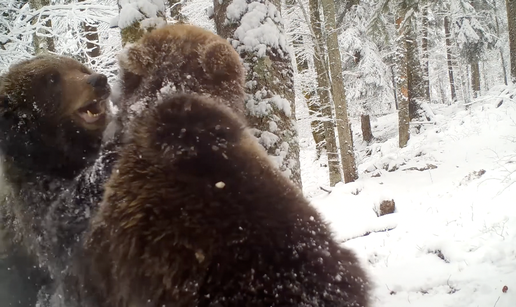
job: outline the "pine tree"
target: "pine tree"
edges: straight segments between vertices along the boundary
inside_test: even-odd
[[[301,187],[301,179],[299,157],[299,147],[295,121],[295,109],[293,75],[293,68],[284,31],[283,21],[279,10],[280,0],[269,1],[265,0],[244,0],[222,1],[214,0],[214,16],[217,33],[229,40],[239,53],[247,68],[247,89],[250,94],[246,97],[246,105],[248,121],[260,143],[288,178]]]

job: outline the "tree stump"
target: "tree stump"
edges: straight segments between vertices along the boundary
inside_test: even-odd
[[[369,115],[361,115],[361,127],[362,131],[363,139],[366,143],[370,143],[372,141],[373,137],[371,128],[370,117]]]

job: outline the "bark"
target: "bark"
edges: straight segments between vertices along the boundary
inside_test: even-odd
[[[101,49],[98,43],[99,43],[99,39],[97,26],[86,23],[88,22],[83,22],[82,26],[84,31],[86,40],[87,40],[86,45],[87,50],[86,53],[90,58],[95,58],[101,55]],[[86,0],[79,0],[79,2],[83,2]]]
[[[504,84],[508,86],[508,79],[505,58],[503,52],[503,47],[501,44],[499,47],[499,51],[504,80]],[[500,23],[498,15],[498,9],[497,11],[496,1],[493,2],[493,3],[495,19],[496,31],[497,36],[500,37],[501,35],[499,23]]]
[[[480,68],[479,63],[478,61],[474,61],[471,65],[471,83],[473,94],[473,98],[477,98],[479,96],[480,92]]]
[[[120,29],[121,33],[122,46],[124,46],[128,43],[134,43],[146,33],[152,31],[155,27],[150,25],[154,23],[149,23],[149,26],[144,28],[141,27],[141,21],[144,19],[139,19],[141,20],[136,20],[130,25],[126,27]],[[155,22],[159,20],[164,23],[166,23],[165,13],[156,6],[156,16],[146,16],[143,18],[154,18]],[[123,4],[130,5],[137,0],[126,0]],[[120,0],[118,2],[119,11],[122,9],[122,4]],[[148,5],[154,5],[149,2]]]
[[[406,146],[410,137],[409,130],[410,119],[409,110],[409,95],[407,69],[407,58],[406,54],[407,52],[405,32],[404,27],[401,26],[404,19],[405,12],[401,10],[396,18],[396,28],[398,32],[398,40],[396,56],[397,68],[397,78],[398,100],[398,110],[399,132],[399,147],[402,148]]]
[[[331,80],[332,97],[333,97],[339,142],[339,148],[341,156],[341,163],[343,168],[344,180],[347,183],[355,181],[358,177],[355,161],[351,130],[349,124],[346,97],[342,74],[342,67],[341,56],[338,41],[338,34],[336,29],[335,14],[335,5],[334,0],[322,0],[323,13],[325,17],[326,42],[328,51],[329,69]]]
[[[341,170],[337,148],[334,122],[332,112],[332,104],[330,96],[330,89],[329,74],[325,59],[321,24],[321,20],[318,0],[309,0],[310,14],[310,22],[314,37],[315,51],[314,61],[317,78],[317,92],[321,107],[321,112],[325,120],[323,121],[326,150],[328,161],[330,186],[333,186],[342,180],[341,174]]]
[[[398,98],[397,89],[396,76],[395,72],[394,65],[391,65],[391,72],[393,88],[393,93],[395,105],[395,109],[397,110],[399,109]]]
[[[46,51],[55,52],[55,45],[54,40],[52,37],[37,35],[45,31],[37,30],[33,35],[33,43],[35,55]],[[50,0],[29,0],[29,6],[35,10],[39,10],[45,6],[50,6]],[[52,29],[52,22],[48,17],[44,24],[45,28]],[[37,18],[35,18],[33,22],[37,22]]]
[[[248,33],[242,26],[241,31],[236,31],[241,25],[242,19],[250,16],[258,10],[263,13],[259,26],[266,22],[268,26],[274,25],[282,36],[284,29],[280,12],[276,9],[281,7],[279,0],[270,1],[262,0],[249,0],[243,3],[248,7],[243,9],[239,7],[240,14],[228,14],[228,8],[233,2],[214,0],[214,16],[217,33],[230,41],[239,53],[247,68],[247,89],[250,94],[246,97],[247,116],[248,124],[255,130],[255,135],[282,171],[296,184],[302,187],[299,158],[299,147],[297,133],[295,126],[295,103],[293,77],[293,69],[289,53],[286,44],[273,45],[263,39],[259,47],[253,47],[245,44],[241,39],[243,33]]]
[[[369,115],[361,115],[361,127],[363,139],[366,143],[370,143],[372,141],[373,137],[371,126],[370,117]]]
[[[180,0],[168,0],[168,3],[170,7],[170,14],[172,19],[175,20],[180,23],[185,23],[188,21],[187,20],[186,16],[182,14],[182,1]]]
[[[452,101],[456,101],[457,99],[455,84],[453,69],[452,45],[451,37],[450,24],[450,17],[445,15],[444,20],[445,39],[446,45],[447,63],[450,88],[451,95]]]
[[[421,116],[420,112],[421,110],[419,103],[422,101],[428,101],[428,97],[426,95],[423,73],[419,59],[419,54],[417,42],[417,37],[415,31],[414,19],[412,17],[409,22],[405,22],[404,28],[407,63],[408,90],[409,100],[409,111],[410,119],[419,119]]]
[[[421,43],[422,55],[423,64],[422,62],[423,74],[423,84],[425,92],[426,100],[430,101],[430,95],[429,72],[429,63],[428,42],[429,28],[428,9],[428,5],[425,4],[422,9],[422,39]]]
[[[508,21],[510,49],[511,75],[512,82],[516,84],[516,0],[506,0],[506,6]]]

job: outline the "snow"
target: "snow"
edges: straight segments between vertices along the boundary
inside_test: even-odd
[[[268,48],[272,48],[285,54],[288,54],[287,39],[281,27],[283,21],[279,12],[274,5],[268,1],[260,1],[252,2],[248,4],[246,0],[235,0],[228,6],[226,16],[226,22],[233,23],[240,21],[240,23],[234,34],[235,39],[231,41],[232,45],[240,52],[250,52],[257,51],[256,55],[260,57],[264,57]]]
[[[147,18],[153,20],[148,23],[156,24],[156,18],[159,18],[158,13],[165,11],[165,2],[162,0],[119,0],[120,10],[120,14],[118,18],[118,27],[122,29],[131,25],[136,21],[145,21]]]
[[[312,161],[316,151],[310,135],[309,121],[302,121],[300,125],[303,183],[306,195],[332,226],[337,240],[342,241],[343,245],[355,251],[369,274],[373,283],[372,306],[392,307],[415,306],[488,306],[505,307],[514,306],[516,295],[516,209],[514,202],[516,194],[516,136],[516,88],[497,87],[481,98],[466,111],[463,105],[429,105],[435,115],[435,124],[424,125],[418,135],[413,130],[407,148],[397,148],[397,114],[391,114],[377,118],[372,124],[376,141],[368,147],[357,132],[354,137],[360,179],[350,184],[338,184],[329,195],[318,188],[327,186],[327,169],[321,167],[322,161]],[[395,200],[396,212],[377,218],[378,206],[381,200]],[[354,132],[360,131],[358,119],[353,119]],[[506,293],[501,290],[508,286]],[[301,114],[307,110],[299,109]]]

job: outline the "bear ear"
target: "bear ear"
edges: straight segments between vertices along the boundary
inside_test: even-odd
[[[210,45],[208,45],[202,57],[202,64],[206,72],[212,79],[221,81],[242,80],[242,84],[245,78],[244,74],[243,65],[240,61],[239,57],[235,50],[229,44],[217,42]]]

